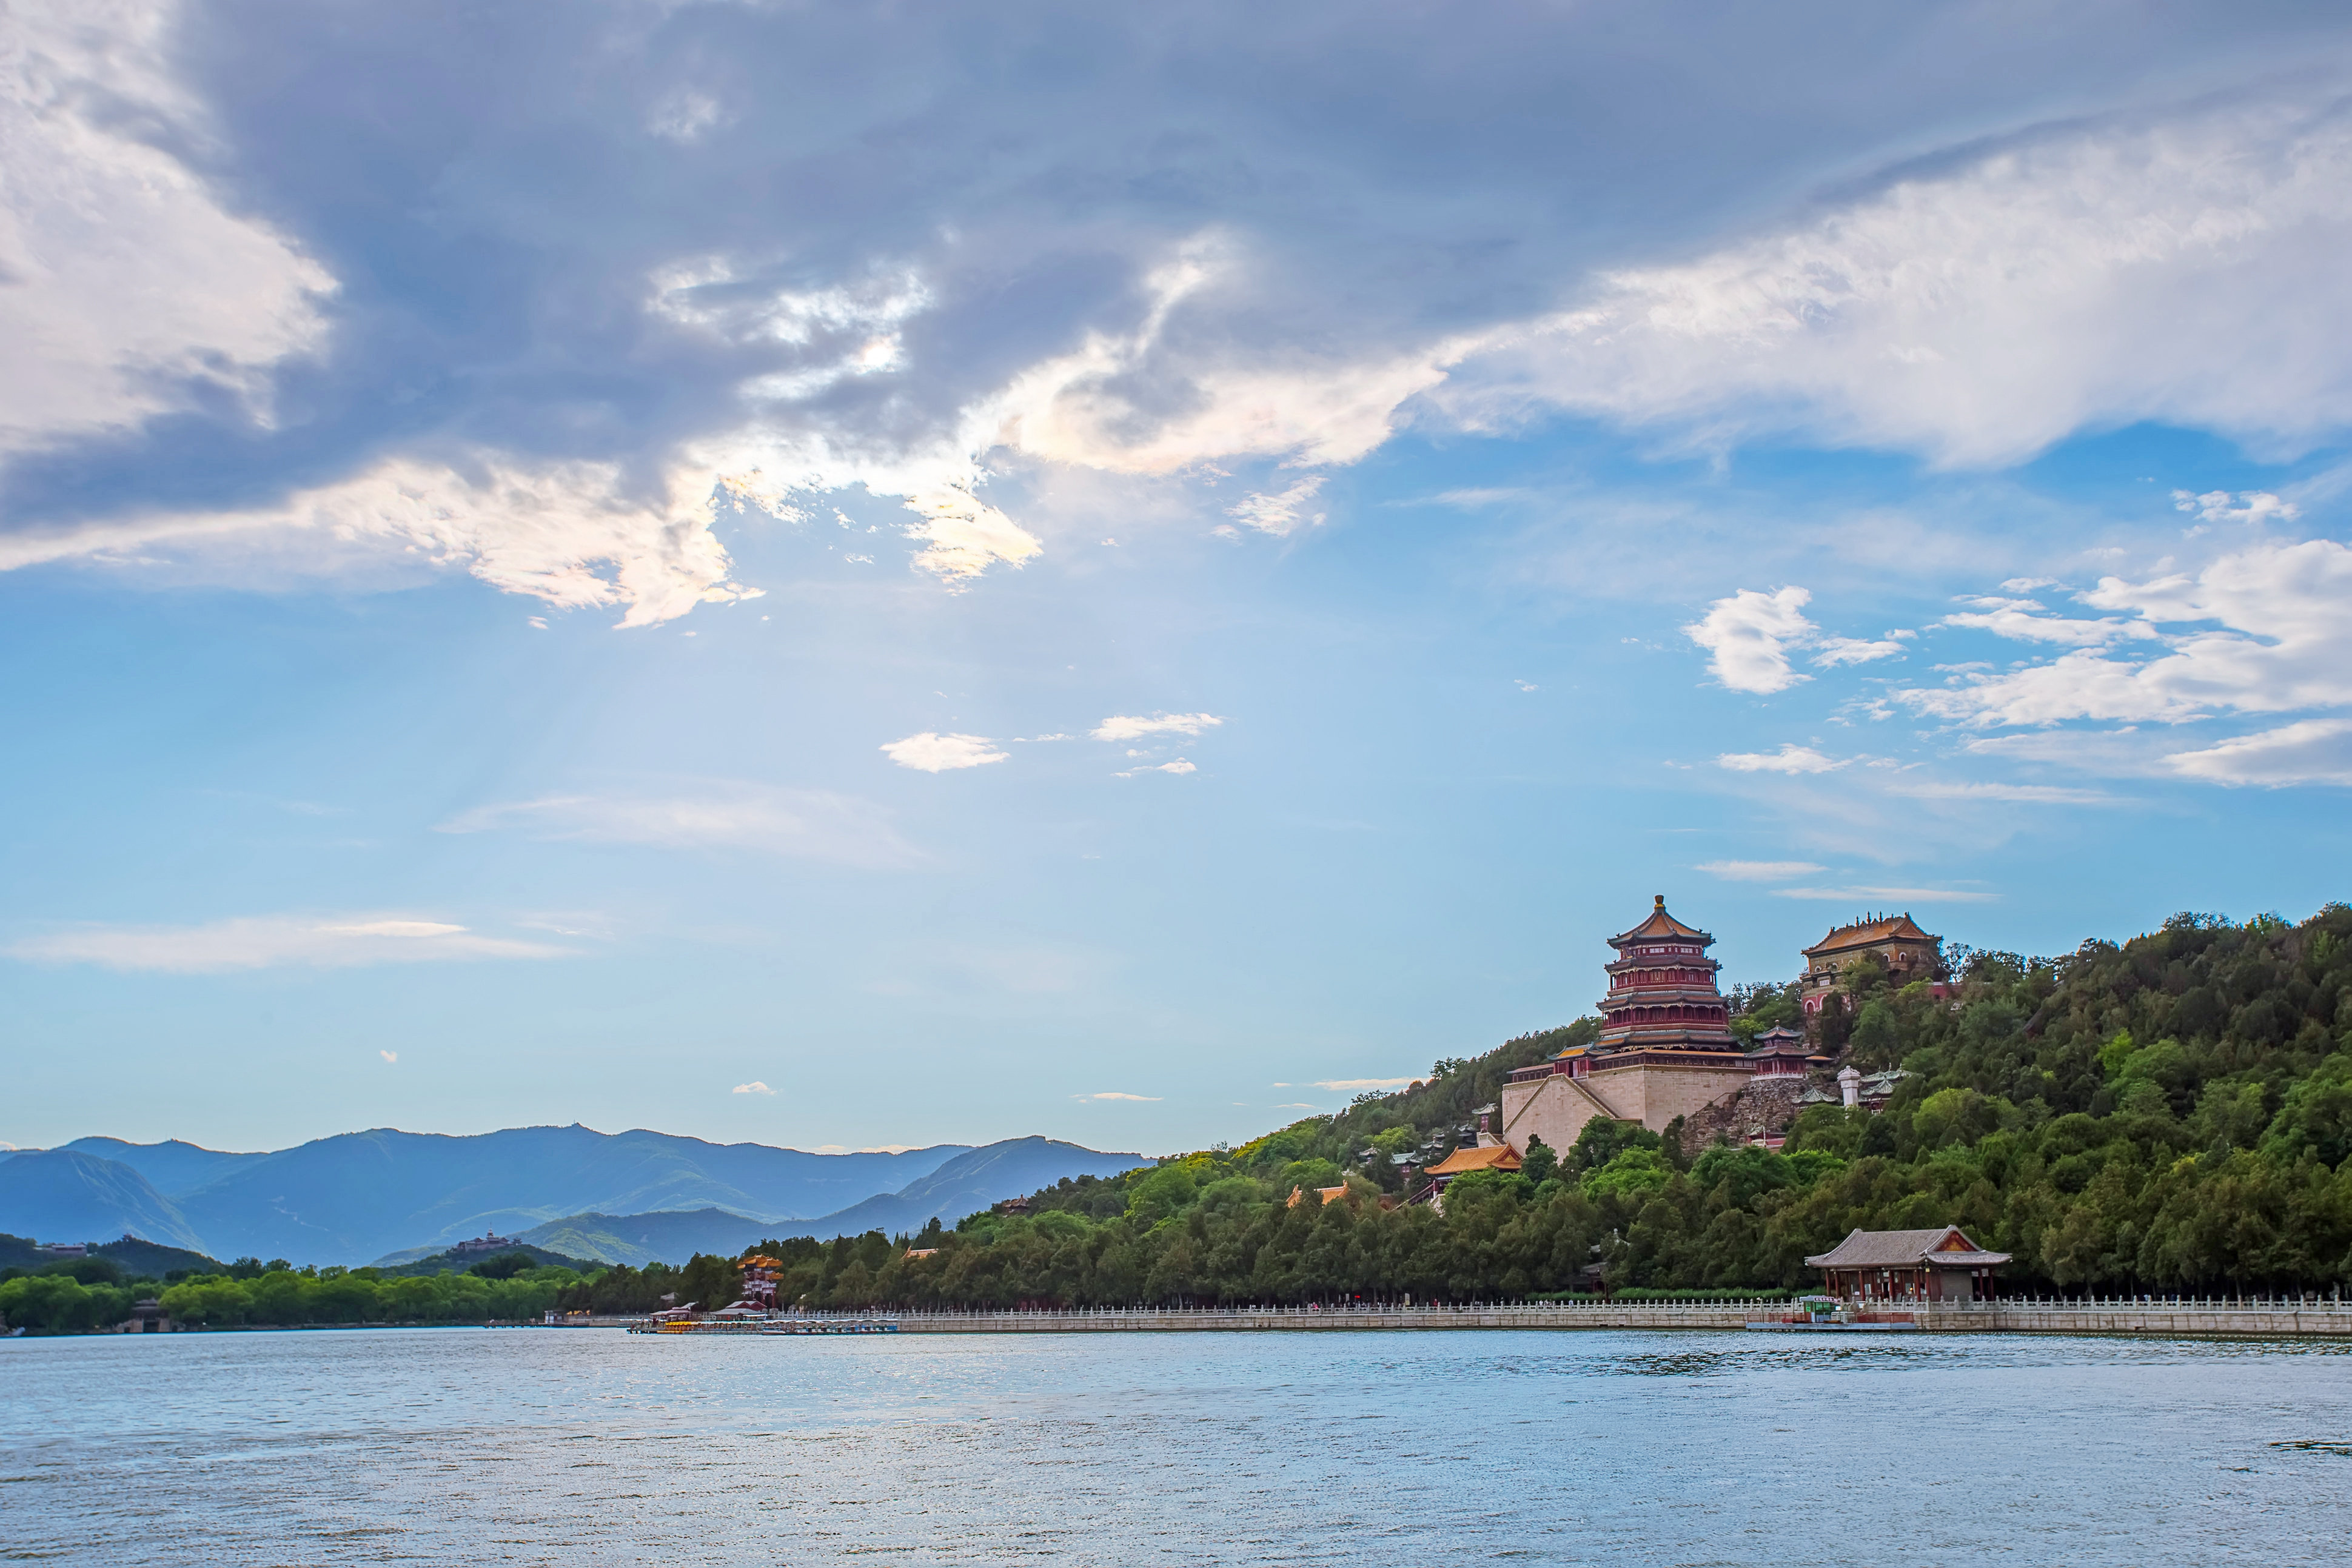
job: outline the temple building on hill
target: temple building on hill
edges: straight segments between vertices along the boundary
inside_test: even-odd
[[[1522,1163],[1518,1153],[1506,1142],[1489,1142],[1475,1146],[1457,1149],[1428,1171],[1431,1180],[1429,1194],[1442,1214],[1444,1192],[1454,1177],[1475,1171],[1489,1170],[1507,1174],[1520,1170]]]
[[[1606,1023],[1591,1047],[1572,1047],[1548,1060],[1513,1072],[1501,1093],[1502,1142],[1522,1153],[1536,1136],[1554,1150],[1566,1150],[1595,1116],[1634,1121],[1654,1131],[1746,1087],[1757,1069],[1728,1028],[1728,1007],[1717,986],[1718,963],[1706,955],[1714,937],[1673,918],[1660,894],[1647,920],[1608,942],[1616,955],[1607,965],[1609,993],[1599,1004]]]
[[[1837,989],[1843,968],[1866,955],[1875,955],[1886,968],[1892,984],[1899,987],[1919,979],[1939,984],[1945,977],[1938,936],[1925,932],[1906,912],[1897,916],[1874,916],[1832,930],[1820,942],[1802,950],[1806,966],[1801,977],[1803,1011],[1809,1017],[1819,1014],[1826,998]]]

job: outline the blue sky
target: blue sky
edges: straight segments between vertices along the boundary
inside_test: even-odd
[[[2147,930],[2178,909],[2298,916],[2345,894],[2351,742],[2352,28],[2323,5],[1663,5],[1187,7],[521,5],[436,9],[86,1],[10,12],[0,120],[0,1139],[28,1147],[93,1132],[260,1148],[374,1124],[456,1132],[568,1121],[830,1148],[1048,1135],[1150,1152],[1241,1137],[1590,1007],[1604,948],[1658,893],[1718,936],[1727,979],[1780,979],[1835,921],[1901,908],[1958,942],[2043,952]]]

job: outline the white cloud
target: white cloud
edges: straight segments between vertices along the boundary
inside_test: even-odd
[[[987,421],[989,440],[1049,461],[1125,473],[1167,474],[1216,458],[1276,456],[1300,464],[1348,464],[1365,457],[1389,438],[1399,405],[1444,380],[1446,366],[1473,344],[1469,337],[1360,358],[1312,353],[1286,344],[1243,360],[1194,361],[1167,342],[1169,321],[1179,306],[1234,278],[1242,263],[1228,236],[1207,232],[1187,241],[1143,279],[1147,310],[1132,333],[1090,331],[1081,347],[1025,370],[966,419],[968,427]]]
[[[873,868],[900,868],[921,863],[924,856],[898,834],[882,809],[866,801],[829,792],[783,789],[730,781],[698,781],[692,793],[663,795],[562,795],[475,807],[438,826],[448,834],[512,829],[547,839],[699,849],[749,849]]]
[[[754,1080],[735,1086],[731,1089],[730,1093],[739,1095],[752,1094],[766,1096],[772,1096],[777,1092],[761,1080]]]
[[[2145,622],[2109,617],[2093,620],[2053,616],[2038,613],[2043,607],[2032,601],[1984,600],[1979,610],[1952,614],[1944,618],[1945,626],[1984,630],[2007,639],[2063,644],[2078,647],[2105,647],[2117,641],[2157,637],[2156,628]]]
[[[1999,895],[1979,891],[1930,889],[1874,887],[1848,887],[1844,888],[1796,888],[1774,889],[1774,896],[1805,900],[1846,902],[1869,901],[1913,904],[1994,901]]]
[[[1718,860],[1696,865],[1695,868],[1727,880],[1751,881],[1772,881],[1786,880],[1821,871],[1826,868],[1818,864],[1801,861]]]
[[[118,970],[197,973],[291,965],[349,967],[385,963],[499,958],[552,958],[572,956],[572,950],[538,942],[480,935],[461,925],[395,916],[315,918],[284,916],[230,919],[193,926],[81,926],[18,941],[6,950],[14,957],[38,963],[95,964]]]
[[[1277,494],[1254,493],[1226,510],[1228,515],[1255,530],[1284,538],[1301,528],[1319,525],[1325,521],[1327,513],[1307,511],[1326,481],[1322,475],[1304,479]]]
[[[648,626],[683,616],[697,604],[756,597],[756,592],[731,582],[729,557],[711,531],[710,486],[699,495],[651,502],[625,494],[615,465],[576,463],[530,468],[486,455],[467,464],[467,471],[408,458],[388,459],[355,478],[297,493],[275,505],[239,511],[147,514],[55,531],[0,534],[0,572],[72,558],[103,562],[121,552],[162,545],[215,548],[266,535],[299,534],[328,551],[368,542],[390,545],[435,566],[458,567],[498,588],[566,608],[625,606],[621,627]]]
[[[926,731],[879,747],[900,767],[932,773],[970,768],[1008,760],[1010,753],[994,748],[997,743],[986,738],[965,734]]]
[[[2180,489],[2171,491],[2176,510],[2199,516],[2205,522],[2214,524],[2227,523],[2253,524],[2272,520],[2293,521],[2300,517],[2299,508],[2273,493],[2259,491],[2242,492],[2235,496],[2227,491],[2216,490],[2199,495]]]
[[[2352,719],[2311,720],[2252,735],[2232,739],[2205,749],[2171,753],[2163,761],[2181,776],[2223,784],[2278,786],[2310,784],[2352,785]]]
[[[1163,764],[1139,766],[1136,768],[1117,773],[1114,776],[1125,778],[1156,772],[1177,775],[1190,774],[1198,771],[1196,765],[1186,759],[1180,757]]]
[[[398,1053],[388,1049],[379,1049],[379,1056],[386,1064],[396,1064],[398,1058]]]
[[[2330,540],[2263,545],[2220,557],[2194,574],[2176,574],[2139,584],[2110,576],[2081,597],[2094,608],[2120,612],[2149,628],[2162,653],[2139,662],[2086,647],[2007,673],[1975,672],[1945,689],[1903,690],[1896,695],[1922,711],[1974,726],[2045,725],[2070,720],[2179,722],[2223,711],[2272,712],[2352,704],[2352,551]]]
[[[1710,651],[1709,672],[1730,689],[1764,694],[1778,692],[1809,679],[1791,670],[1787,649],[1811,639],[1818,628],[1801,613],[1811,595],[1803,587],[1787,586],[1768,594],[1748,589],[1714,602],[1701,621],[1682,628],[1692,641]]]
[[[1832,759],[1811,748],[1784,742],[1778,753],[1724,753],[1716,759],[1718,766],[1737,772],[1764,772],[1791,774],[1809,774],[1831,772],[1849,765],[1851,759]]]
[[[205,389],[229,394],[252,421],[268,422],[272,366],[322,346],[327,329],[318,302],[336,289],[332,277],[264,221],[225,212],[194,168],[164,148],[174,145],[202,161],[219,151],[208,116],[170,74],[166,54],[180,8],[167,0],[29,0],[11,5],[0,60],[0,342],[6,345],[7,374],[0,376],[0,449],[34,447],[69,435],[131,427],[155,416],[196,406]]]
[[[1117,1091],[1105,1091],[1092,1094],[1074,1096],[1077,1100],[1097,1101],[1157,1102],[1163,1097],[1150,1097]]]
[[[790,402],[806,397],[839,379],[899,368],[905,359],[900,333],[907,322],[929,310],[936,301],[918,273],[909,268],[878,268],[855,283],[812,289],[773,287],[741,274],[732,258],[713,256],[672,262],[653,271],[646,310],[655,316],[721,342],[763,342],[795,349],[816,349],[808,364],[745,383],[744,395],[758,401]]]
[[[1403,1088],[1417,1080],[1412,1077],[1379,1079],[1358,1079],[1315,1081],[1314,1087],[1336,1092],[1355,1092]]]
[[[682,89],[659,100],[649,116],[646,126],[653,135],[683,144],[692,144],[722,118],[721,105],[714,99],[692,89]]]
[[[1949,464],[2012,463],[2084,426],[2158,420],[2278,440],[2312,439],[2352,421],[2352,381],[2343,374],[2342,345],[2352,333],[2352,279],[2340,259],[2352,244],[2352,120],[2325,82],[2300,95],[2276,88],[2159,117],[2073,120],[1896,179],[1801,223],[1676,265],[1629,268],[1604,276],[1583,306],[1491,342],[1438,397],[1471,423],[1508,421],[1528,405],[1556,405],[1634,421],[1675,421],[1713,441],[1787,429],[1829,440],[1916,449]]]
[[[1812,660],[1816,666],[1826,668],[1870,662],[1907,653],[1906,642],[1915,635],[1907,631],[1895,631],[1880,639],[1861,639],[1843,637],[1827,637],[1821,640]]]
[[[1192,714],[1159,714],[1152,717],[1114,716],[1107,718],[1091,731],[1093,739],[1115,742],[1130,741],[1157,734],[1178,734],[1196,738],[1204,729],[1222,725],[1225,721],[1221,717],[1203,712]]]
[[[740,428],[698,442],[692,461],[732,491],[770,510],[788,511],[794,492],[856,488],[898,497],[923,520],[906,531],[925,546],[914,564],[961,587],[998,563],[1019,567],[1043,551],[1042,541],[975,494],[990,472],[982,459],[1000,447],[1044,462],[1124,474],[1166,475],[1214,458],[1255,455],[1317,463],[1352,463],[1387,439],[1398,405],[1444,377],[1441,362],[1453,349],[1415,350],[1377,363],[1285,355],[1287,363],[1183,363],[1162,342],[1172,311],[1232,267],[1216,236],[1188,240],[1143,279],[1143,316],[1132,331],[1090,330],[1078,348],[1037,361],[961,407],[950,426],[898,444],[835,439],[791,418],[784,407],[855,375],[900,368],[895,353],[872,363],[874,336],[851,359],[836,355],[793,377],[745,384],[746,399],[771,404]],[[719,312],[691,324],[741,342],[782,321],[876,330],[895,344],[899,321],[931,306],[931,294],[911,274],[895,295],[865,297],[833,289],[788,296],[795,303],[782,312]],[[1297,528],[1319,478],[1267,498],[1243,521],[1277,533]],[[730,263],[702,258],[658,273],[656,300],[736,279]],[[1156,395],[1139,402],[1135,389],[1149,382]],[[656,305],[675,320],[678,306]]]
[[[2111,803],[2114,797],[2102,792],[2058,786],[1994,783],[1920,783],[1894,784],[1887,787],[1890,794],[1915,798],[1933,800],[1979,800],[2026,804],[2095,805]]]

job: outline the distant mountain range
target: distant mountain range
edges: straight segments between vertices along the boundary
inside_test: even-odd
[[[613,1235],[613,1245],[591,1250],[526,1237],[553,1251],[619,1261],[622,1251],[665,1257],[694,1212],[748,1223],[751,1241],[768,1236],[921,1227],[934,1211],[950,1219],[1076,1173],[1109,1174],[1144,1162],[1137,1155],[1107,1154],[1035,1137],[976,1148],[949,1144],[896,1153],[819,1154],[752,1143],[719,1144],[640,1130],[610,1135],[579,1126],[523,1128],[459,1138],[380,1129],[331,1137],[270,1153],[227,1153],[176,1141],[140,1145],[100,1136],[0,1158],[0,1230],[74,1242],[131,1234],[205,1253],[346,1264],[427,1256],[486,1230],[512,1235],[589,1215]]]
[[[897,1194],[878,1194],[818,1220],[758,1221],[715,1208],[618,1215],[583,1213],[523,1231],[518,1239],[564,1256],[612,1263],[679,1262],[697,1252],[735,1255],[761,1239],[861,1234],[877,1229],[892,1235],[918,1233],[935,1216],[947,1225],[997,1203],[1083,1173],[1108,1177],[1146,1162],[1137,1155],[1103,1153],[1033,1135],[964,1152]]]

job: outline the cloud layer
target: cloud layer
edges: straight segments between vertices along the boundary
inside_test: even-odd
[[[2158,418],[2291,448],[2352,421],[2347,49],[2323,17],[2095,3],[2030,18],[1990,0],[1896,16],[1841,3],[1712,21],[1704,49],[1674,16],[1513,5],[1470,21],[1414,9],[1192,7],[1181,17],[1027,3],[908,28],[882,15],[584,3],[558,28],[509,28],[475,11],[248,10],[109,0],[22,7],[0,77],[0,327],[16,357],[0,386],[0,445],[40,455],[8,468],[0,568],[195,551],[268,535],[320,560],[388,544],[511,592],[648,626],[744,593],[713,530],[730,507],[792,525],[810,495],[861,490],[904,506],[910,566],[952,589],[1034,561],[1053,543],[1018,500],[1066,469],[1185,482],[1239,475],[1211,512],[1237,535],[1291,536],[1325,518],[1328,469],[1360,461],[1402,429],[1505,431],[1566,414],[1661,432],[1667,444],[1715,447],[1760,434],[1917,452],[1944,464],[2008,463],[2079,430]],[[1786,690],[1798,646],[1822,668],[1893,656],[1892,637],[1810,639],[1786,589],[1700,622],[1720,680],[1740,691]],[[2257,503],[2198,491],[2198,516],[2233,517]],[[1061,69],[1016,67],[1048,40]]]
[[[488,805],[468,810],[441,825],[439,831],[455,834],[510,830],[543,839],[685,849],[750,850],[873,868],[896,868],[921,864],[923,855],[898,834],[884,809],[858,798],[832,792],[787,789],[735,781],[697,781],[691,788],[659,794],[567,795]]]
[[[559,958],[572,955],[572,950],[544,943],[481,935],[457,924],[387,914],[321,918],[290,916],[239,918],[186,926],[85,926],[25,939],[9,945],[10,955],[38,963],[89,963],[119,970],[195,973],[294,965],[325,968],[456,960]]]
[[[323,348],[329,331],[320,302],[336,288],[329,273],[270,224],[225,209],[199,168],[223,152],[217,122],[173,67],[170,33],[175,7],[148,0],[33,0],[11,5],[0,57],[0,333],[7,371],[0,376],[0,450],[38,448],[72,436],[126,431],[159,416],[213,406],[238,424],[267,423],[272,412],[270,369],[282,360]]]

